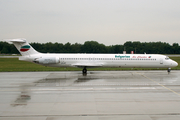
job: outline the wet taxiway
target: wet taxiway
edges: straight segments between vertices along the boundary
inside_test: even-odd
[[[0,72],[0,120],[26,120],[56,120],[60,119],[65,120],[109,120],[107,119],[116,120],[122,119],[125,120],[180,120],[180,71],[173,71],[169,74],[165,71],[92,71],[94,72],[88,71],[88,75],[83,75],[79,72]]]

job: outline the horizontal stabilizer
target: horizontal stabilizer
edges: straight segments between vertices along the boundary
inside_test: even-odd
[[[26,43],[26,40],[24,39],[6,39],[4,40],[8,42],[19,43]]]

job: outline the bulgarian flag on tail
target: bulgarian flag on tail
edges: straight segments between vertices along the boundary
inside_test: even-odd
[[[21,52],[25,52],[29,50],[30,48],[30,46],[28,45],[24,45],[26,46],[22,46],[20,50]]]

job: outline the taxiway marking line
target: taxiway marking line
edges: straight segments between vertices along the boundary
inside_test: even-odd
[[[154,80],[140,73],[135,72],[138,74],[152,81],[153,82],[154,82],[166,89],[180,96],[180,94],[165,86]]]

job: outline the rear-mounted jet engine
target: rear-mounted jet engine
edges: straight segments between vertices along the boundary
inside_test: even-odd
[[[41,64],[55,64],[60,63],[60,61],[58,57],[49,57],[45,58],[36,58],[33,62]]]

